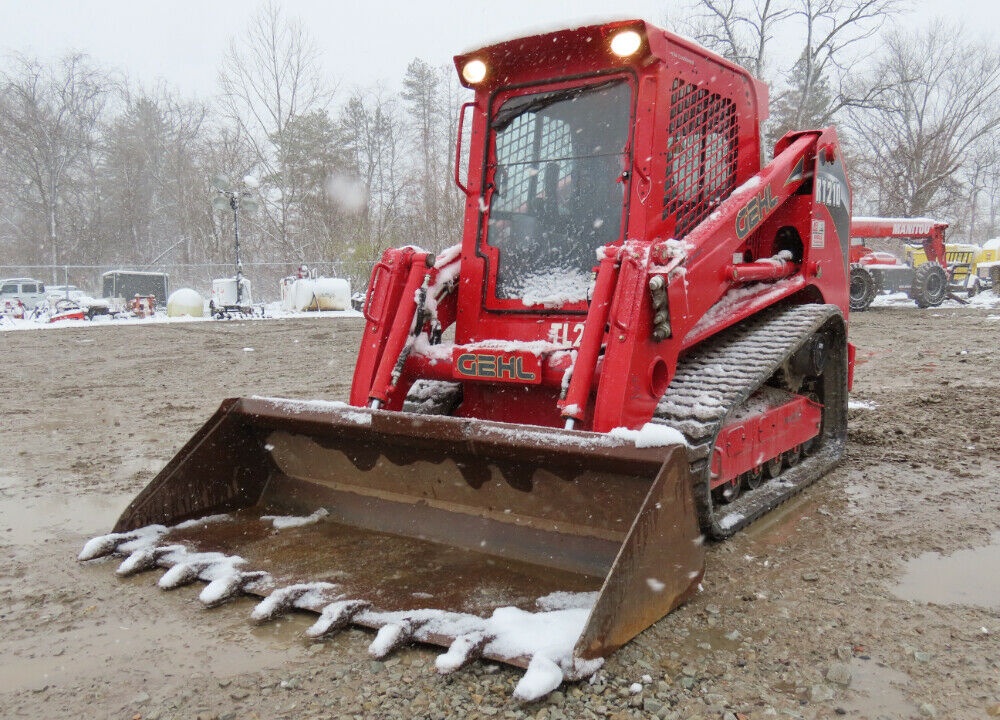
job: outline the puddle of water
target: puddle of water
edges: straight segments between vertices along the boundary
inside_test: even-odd
[[[912,717],[917,711],[916,705],[909,701],[901,688],[906,687],[910,679],[905,673],[888,668],[874,660],[864,660],[855,657],[851,662],[852,680],[849,690],[843,700],[837,703],[852,717],[876,718],[882,716],[896,718]]]
[[[781,546],[799,531],[803,522],[808,522],[824,503],[823,495],[819,492],[799,494],[777,508],[769,512],[741,532],[751,546],[761,552]]]
[[[707,652],[720,650],[731,651],[736,651],[745,638],[730,639],[726,637],[726,631],[720,628],[683,630],[674,634],[670,641],[671,647],[686,658],[704,656]]]
[[[38,498],[14,497],[0,497],[0,542],[18,545],[32,545],[58,535],[69,533],[88,535],[95,535],[109,532],[114,523],[130,502],[132,495],[64,495]]]
[[[1000,611],[1000,532],[993,534],[991,544],[985,547],[961,550],[945,556],[935,552],[925,553],[907,562],[905,573],[896,587],[892,589],[893,593],[902,599],[947,605],[954,604],[976,606]]]

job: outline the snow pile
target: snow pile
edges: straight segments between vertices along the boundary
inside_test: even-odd
[[[269,515],[261,516],[262,520],[271,522],[275,530],[279,530],[316,524],[330,513],[324,508],[320,508],[308,516],[303,517],[295,516],[275,516]]]
[[[995,294],[992,289],[980,293],[971,298],[966,299],[963,291],[957,292],[958,296],[966,300],[967,305],[963,306],[951,299],[946,299],[940,307],[944,309],[957,309],[961,308],[980,309],[1000,308],[1000,295]],[[871,307],[899,307],[920,310],[905,291],[876,296],[872,303]]]
[[[994,289],[981,292],[968,300],[969,306],[980,308],[1000,308],[1000,290]]]
[[[722,530],[727,530],[735,526],[745,519],[745,515],[741,513],[729,513],[720,520],[719,525]]]
[[[295,607],[307,609],[312,605],[329,601],[331,597],[335,597],[339,586],[325,582],[312,582],[295,584],[276,589],[256,605],[251,613],[251,619],[256,622],[262,622],[273,619]]]
[[[229,556],[216,552],[192,553],[183,548],[174,551],[163,558],[163,562],[172,565],[157,583],[159,587],[166,590],[173,589],[190,584],[196,580],[201,579],[210,582],[222,577],[230,577],[237,573],[237,566],[244,564],[246,560],[237,556]]]
[[[680,431],[658,423],[647,423],[639,430],[633,430],[623,427],[613,428],[608,434],[613,437],[632,442],[637,448],[660,447],[665,447],[678,444],[687,445],[686,439]]]
[[[78,560],[87,561],[108,555],[120,547],[124,550],[125,546],[134,546],[135,550],[141,549],[147,546],[154,546],[161,536],[168,532],[168,528],[162,525],[151,525],[137,530],[124,533],[111,533],[93,538],[85,544],[78,556]]]
[[[585,302],[589,296],[592,284],[592,276],[590,272],[572,268],[564,268],[555,273],[550,271],[529,275],[521,281],[515,291],[519,295],[524,306],[554,308],[573,303]]]
[[[447,674],[456,671],[465,665],[479,653],[488,640],[487,636],[481,632],[474,632],[457,637],[446,653],[439,655],[435,662],[435,667],[440,674]]]
[[[199,601],[209,607],[215,607],[245,592],[249,592],[255,589],[266,587],[271,581],[269,574],[260,571],[244,572],[237,571],[234,566],[232,572],[219,574],[215,579],[211,580],[199,595]]]
[[[574,649],[586,624],[596,593],[558,593],[538,599],[539,607],[559,608],[531,612],[513,607],[497,608],[489,618],[437,610],[418,610],[403,612],[386,612],[362,611],[354,617],[359,624],[381,628],[369,648],[369,653],[376,658],[384,657],[404,643],[442,636],[455,638],[448,651],[439,656],[435,664],[437,671],[443,674],[453,672],[478,656],[514,658],[530,657],[529,667],[515,688],[514,697],[523,702],[533,701],[556,689],[563,681],[589,677],[603,665],[603,659],[584,661],[574,657]],[[333,603],[337,612],[343,603]]]

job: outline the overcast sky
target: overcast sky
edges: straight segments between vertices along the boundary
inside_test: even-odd
[[[382,80],[394,86],[400,80],[409,61],[417,56],[435,65],[449,63],[453,54],[499,38],[528,34],[537,29],[574,24],[586,19],[632,16],[663,23],[670,8],[678,8],[683,3],[660,0],[470,0],[409,0],[405,2],[351,0],[286,0],[281,4],[288,16],[300,19],[316,40],[329,73],[342,84],[367,86]],[[261,0],[164,0],[156,3],[145,0],[0,0],[0,53],[16,51],[48,60],[77,49],[90,55],[100,66],[122,70],[147,88],[162,80],[186,96],[211,97],[216,91],[217,70],[231,39],[245,29],[247,18],[261,5]],[[920,26],[937,17],[961,19],[974,31],[996,33],[1000,28],[1000,3],[995,0],[914,0],[914,12],[902,22]]]

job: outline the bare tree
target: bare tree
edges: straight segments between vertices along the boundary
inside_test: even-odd
[[[287,152],[294,144],[295,119],[326,108],[332,96],[332,87],[321,75],[318,49],[300,22],[287,19],[277,3],[268,3],[261,8],[240,40],[232,42],[219,74],[222,112],[252,145],[261,175],[268,180],[261,188],[268,231],[285,253],[301,256],[304,239],[296,226],[296,196],[301,189],[294,184],[294,174],[289,167]]]
[[[84,55],[72,53],[53,66],[45,66],[36,60],[22,56],[14,58],[13,69],[0,77],[0,138],[5,149],[0,157],[5,177],[16,185],[15,191],[34,215],[39,230],[44,229],[44,241],[29,240],[31,246],[54,265],[62,262],[71,254],[75,240],[63,232],[63,216],[74,193],[72,186],[75,181],[89,181],[87,170],[92,164],[100,122],[108,96],[109,81],[106,76],[92,67]]]
[[[841,109],[852,106],[867,106],[883,89],[883,83],[873,82],[862,88],[856,84],[840,84],[840,90],[821,105],[813,101],[813,95],[823,93],[827,79],[834,75],[840,75],[856,58],[853,49],[876,35],[888,18],[902,10],[901,0],[797,0],[797,5],[792,11],[791,20],[799,19],[805,31],[804,47],[799,59],[800,81],[793,89],[799,102],[790,105],[790,116],[782,119],[791,129],[801,129],[814,123],[819,126],[828,125]]]
[[[700,42],[746,68],[755,76],[768,82],[772,89],[772,115],[764,130],[770,145],[788,131],[829,125],[845,107],[870,106],[884,88],[882,82],[866,85],[845,82],[846,70],[857,58],[856,50],[877,34],[885,20],[903,9],[903,0],[695,0],[692,20],[685,29]],[[781,37],[783,45],[801,48],[794,64],[771,73],[775,62],[770,50],[774,37]]]
[[[954,205],[961,183],[961,171],[970,160],[970,153],[983,139],[996,134],[1000,125],[1000,107],[995,100],[1000,94],[1000,53],[995,45],[971,41],[959,27],[937,24],[919,33],[897,32],[887,36],[884,53],[872,72],[875,77],[887,85],[879,107],[850,110],[850,124],[853,140],[863,160],[854,170],[869,187],[869,194],[878,198],[877,212],[912,216],[947,213]]]
[[[190,263],[196,248],[206,244],[212,226],[205,214],[210,198],[207,178],[210,174],[197,167],[207,108],[199,103],[182,101],[164,87],[151,92],[122,85],[120,112],[105,125],[97,178],[103,215],[100,234],[92,242],[102,253],[105,260],[142,266],[152,262],[176,258]]]
[[[777,28],[793,11],[786,0],[697,0],[693,7],[691,17],[683,26],[698,42],[745,68],[758,78],[765,79],[768,75],[768,68],[771,59],[767,48]]]
[[[992,238],[997,232],[997,212],[1000,205],[1000,131],[994,131],[981,138],[972,147],[960,173],[960,190],[956,193],[952,211],[957,227],[951,228],[964,234],[969,242],[980,242]]]

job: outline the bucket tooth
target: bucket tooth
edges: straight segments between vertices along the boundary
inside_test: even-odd
[[[325,606],[316,622],[306,630],[306,636],[316,639],[338,632],[351,623],[357,614],[369,608],[370,604],[364,601],[356,600],[344,600],[331,603]]]
[[[296,607],[306,609],[317,602],[319,596],[332,596],[336,594],[338,586],[331,583],[321,582],[295,584],[273,590],[269,595],[258,603],[251,613],[251,620],[257,623],[261,623],[269,621]]]
[[[450,646],[447,652],[438,656],[435,661],[435,666],[438,673],[443,674],[450,674],[460,669],[475,660],[481,657],[484,649],[494,638],[482,632],[473,632],[457,637]]]
[[[185,553],[179,555],[176,563],[160,578],[158,585],[161,589],[170,590],[192,583],[200,578],[209,581],[225,575],[229,575],[235,573],[235,566],[246,562],[243,558],[225,555],[217,552],[201,553]]]
[[[156,568],[164,557],[170,554],[178,552],[186,552],[182,545],[167,545],[156,547],[143,547],[133,551],[121,562],[115,572],[121,577],[127,577]]]
[[[168,570],[160,579],[157,584],[162,590],[170,590],[193,583],[198,577],[198,575],[203,566],[195,562],[179,562]]]
[[[235,571],[212,580],[202,591],[199,596],[199,600],[208,608],[216,607],[245,592],[249,585],[270,582],[270,575],[265,571]]]
[[[407,618],[394,623],[387,624],[379,629],[374,640],[370,645],[368,651],[371,656],[377,659],[385,658],[398,648],[413,641],[414,635],[426,621]]]
[[[531,659],[524,675],[516,685],[513,695],[516,700],[526,703],[534,701],[555,690],[564,681],[564,673],[557,663],[543,655],[536,654]]]
[[[78,556],[78,560],[87,561],[110,555],[118,551],[120,546],[139,540],[147,539],[152,542],[157,538],[166,533],[168,529],[164,526],[156,524],[125,532],[114,532],[93,538],[86,543]]]

